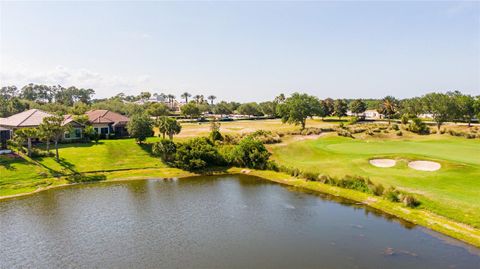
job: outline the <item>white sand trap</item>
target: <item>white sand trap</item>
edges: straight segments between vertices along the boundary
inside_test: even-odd
[[[431,161],[413,161],[408,163],[408,166],[413,169],[423,171],[435,171],[440,169],[441,167],[441,165],[439,163]]]
[[[378,167],[386,168],[395,166],[396,164],[396,160],[390,159],[373,159],[369,161],[371,165]]]

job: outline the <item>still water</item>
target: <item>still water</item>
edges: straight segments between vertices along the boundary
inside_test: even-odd
[[[479,250],[356,204],[346,201],[299,191],[250,176],[231,175],[233,176],[203,177],[175,180],[149,180],[72,186],[68,188],[46,191],[27,197],[0,202],[0,268],[342,268],[480,268],[480,257]]]

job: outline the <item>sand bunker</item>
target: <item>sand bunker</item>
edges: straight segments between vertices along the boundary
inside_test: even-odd
[[[413,161],[408,163],[408,166],[413,169],[423,171],[435,171],[440,169],[441,167],[441,165],[439,163],[430,161]]]
[[[396,161],[392,159],[373,159],[369,161],[371,165],[378,167],[386,168],[388,167],[392,167],[396,165]]]

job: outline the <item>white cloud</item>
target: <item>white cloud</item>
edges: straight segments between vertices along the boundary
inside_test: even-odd
[[[105,75],[86,69],[73,69],[62,66],[58,66],[52,70],[40,71],[36,71],[24,66],[17,66],[13,68],[9,66],[8,70],[0,70],[0,86],[13,85],[20,87],[29,83],[33,83],[51,85],[61,85],[65,87],[72,86],[95,89],[97,97],[105,97],[113,95],[119,92],[123,92],[127,94],[134,94],[142,90],[149,90],[151,80],[149,75],[129,76],[116,76]]]

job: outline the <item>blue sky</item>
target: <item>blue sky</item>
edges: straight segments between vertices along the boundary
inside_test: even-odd
[[[178,96],[185,90],[195,94],[213,94],[222,100],[257,101],[269,100],[280,93],[305,92],[324,98],[382,97],[386,95],[393,95],[401,98],[420,95],[432,91],[460,90],[472,94],[480,94],[480,2],[181,2],[177,3],[169,2],[0,2],[0,85],[13,84],[20,86],[30,82],[95,88],[98,98],[120,93],[135,94],[144,91],[172,93]]]

